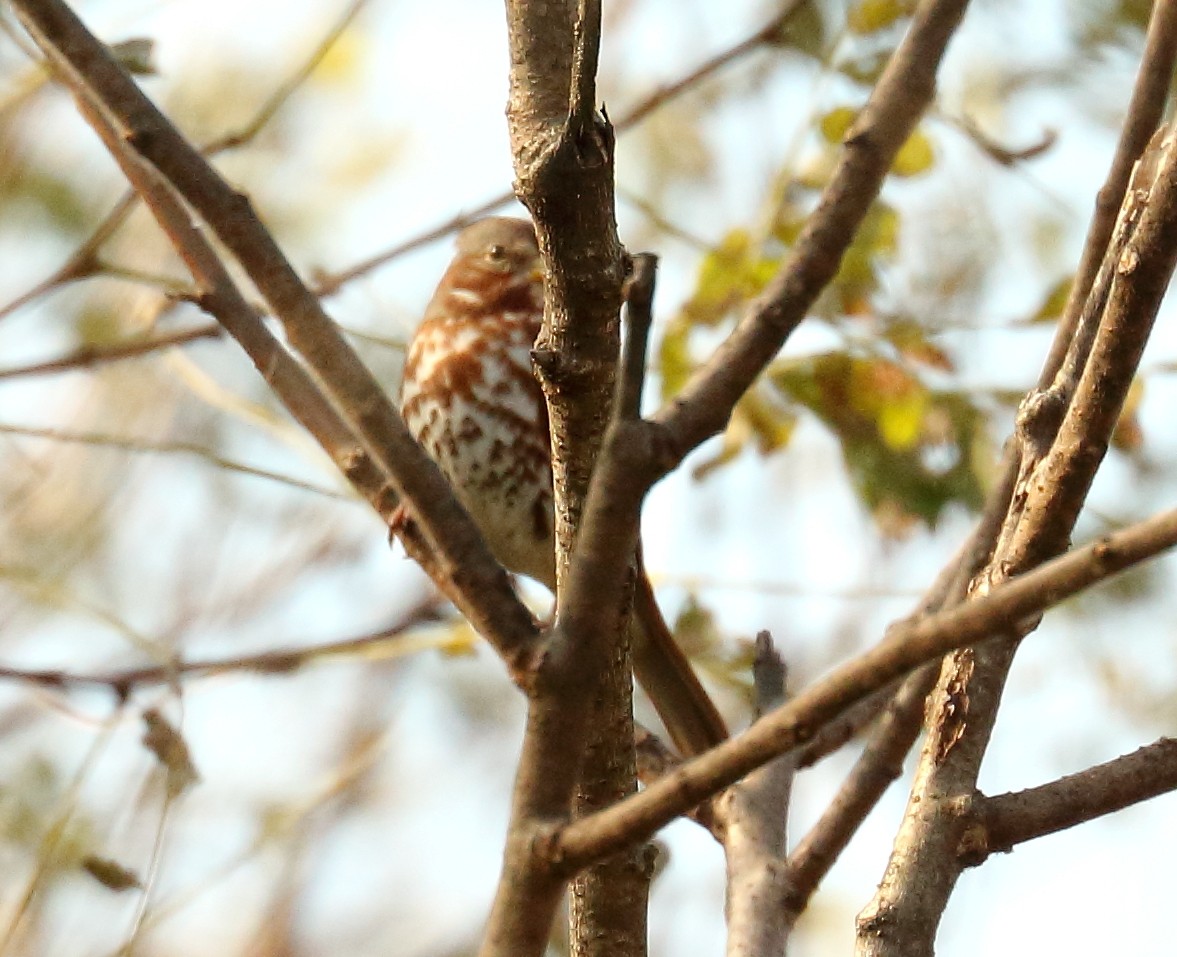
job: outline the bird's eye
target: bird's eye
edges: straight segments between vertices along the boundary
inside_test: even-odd
[[[494,261],[500,261],[506,257],[506,250],[504,246],[496,244],[491,246],[490,246],[487,252],[489,258]]]

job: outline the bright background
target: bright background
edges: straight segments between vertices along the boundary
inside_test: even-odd
[[[372,654],[318,662],[289,675],[237,673],[137,691],[120,712],[108,691],[55,694],[15,681],[0,687],[0,955],[114,955],[130,935],[142,895],[107,890],[78,867],[86,853],[115,860],[151,883],[137,954],[451,955],[474,947],[495,885],[524,705],[492,655],[448,617]],[[143,360],[49,376],[0,379],[0,425],[58,429],[86,442],[0,434],[0,664],[90,671],[155,661],[174,651],[190,659],[309,645],[379,630],[432,598],[425,578],[386,544],[385,529],[276,409],[234,344],[208,341]],[[1074,266],[1094,194],[1106,170],[1141,46],[1133,4],[977,0],[944,65],[936,111],[925,126],[936,160],[925,174],[890,183],[884,196],[901,214],[898,249],[878,266],[877,300],[919,317],[957,367],[944,378],[993,411],[992,443],[1009,431],[1008,399],[1033,383],[1053,327],[1027,321]],[[307,276],[346,268],[507,190],[512,177],[505,129],[506,47],[501,6],[469,0],[371,0],[320,66],[251,144],[221,160]],[[964,508],[949,508],[936,526],[887,534],[855,497],[833,436],[805,415],[785,448],[766,458],[749,447],[699,480],[689,470],[716,454],[715,442],[652,494],[644,522],[647,560],[671,618],[692,600],[713,614],[723,637],[701,659],[734,726],[746,720],[742,693],[725,680],[745,638],[770,628],[799,686],[878,638],[886,623],[906,613],[971,526]],[[776,47],[748,54],[620,139],[617,158],[622,239],[662,255],[657,311],[668,318],[691,293],[702,257],[734,229],[763,230],[767,199],[781,182],[818,171],[829,155],[812,133],[816,117],[861,100],[862,88],[797,50]],[[980,786],[989,793],[1028,787],[1120,754],[1173,729],[1172,564],[1167,561],[1054,612],[1020,652]],[[1170,954],[1177,826],[1170,797],[1026,846],[963,875],[937,941],[943,955]],[[344,8],[310,3],[109,0],[78,5],[87,24],[107,41],[150,36],[159,73],[143,87],[199,142],[239,126],[297,68]],[[0,38],[0,304],[18,297],[67,258],[122,192],[117,173],[64,94],[45,88],[11,35]],[[745,37],[777,11],[774,3],[617,0],[607,5],[600,89],[612,116]],[[156,281],[104,277],[58,288],[0,319],[0,372],[91,343],[202,321],[192,309],[165,307]],[[1109,456],[1078,538],[1171,504],[1173,323],[1165,312],[1144,364],[1140,446]],[[394,389],[400,351],[451,252],[439,241],[361,276],[326,304]],[[721,953],[723,874],[719,848],[691,824],[666,829],[669,863],[653,889],[652,954]],[[855,916],[879,881],[906,791],[894,786],[823,885],[792,946],[798,956],[848,952]],[[141,711],[155,705],[181,728],[202,780],[164,813],[159,771],[141,744]],[[183,275],[141,210],[103,256],[151,277]],[[799,777],[792,816],[797,837],[817,818],[855,756],[851,749]],[[965,117],[1010,150],[1058,135],[1038,158],[1006,167],[994,162],[956,122]],[[175,443],[315,484],[316,492],[230,470]],[[790,356],[827,348],[842,333],[814,323],[788,344]],[[894,37],[841,37],[838,54]],[[825,13],[833,31],[845,11],[831,3]]]

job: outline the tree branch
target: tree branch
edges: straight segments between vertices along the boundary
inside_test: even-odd
[[[70,672],[59,669],[27,669],[0,665],[0,678],[65,691],[85,687],[108,687],[120,699],[128,697],[133,690],[139,687],[169,683],[184,677],[207,677],[240,672],[252,672],[266,675],[289,674],[311,663],[362,653],[366,661],[383,645],[402,645],[405,631],[438,617],[437,600],[430,598],[405,614],[395,623],[378,631],[356,637],[306,646],[293,646],[272,649],[251,654],[209,659],[177,660],[167,664],[91,673]]]
[[[489,638],[518,676],[526,673],[537,634],[531,616],[516,597],[507,576],[457,502],[443,476],[412,439],[382,390],[304,285],[253,212],[247,198],[233,191],[141,92],[109,54],[60,0],[14,0],[13,5],[25,26],[62,77],[82,98],[91,97],[115,126],[118,139],[136,151],[192,205],[236,257],[284,326],[288,341],[303,358],[335,405],[324,407],[343,421],[347,448],[336,448],[334,456],[351,478],[346,462],[356,461],[356,440],[408,507],[440,564],[447,594],[461,596],[462,609],[477,630]],[[258,351],[250,353],[267,380],[274,384],[271,362],[279,353],[263,324],[255,318],[234,332],[253,341]],[[207,305],[224,290],[212,287]],[[172,223],[177,230],[187,223]]]
[[[804,743],[825,723],[878,688],[954,648],[967,646],[1004,633],[1011,627],[1095,583],[1177,544],[1177,510],[1162,513],[1051,561],[1027,573],[994,587],[989,593],[940,613],[891,626],[887,636],[874,648],[845,664],[754,724],[740,736],[684,764],[637,795],[591,818],[536,833],[536,848],[546,847],[554,866],[572,870],[628,844],[646,838],[663,825],[767,761]]]
[[[1177,789],[1177,739],[1162,738],[1135,752],[1032,789],[990,797],[976,796],[966,804],[961,840],[958,850],[964,866],[977,866],[993,853],[1009,852],[1018,844],[1072,827]]]
[[[726,904],[728,932],[726,957],[783,957],[791,924],[779,903],[783,894],[782,881],[787,843],[788,810],[795,770],[795,754],[786,754],[760,767],[722,793],[714,803],[724,848],[728,874]],[[756,659],[753,670],[758,716],[780,706],[786,699],[786,669],[766,631],[756,638]]]
[[[87,345],[71,351],[54,359],[22,366],[0,369],[0,379],[7,379],[40,375],[93,367],[98,365],[138,357],[163,349],[185,345],[196,341],[220,338],[225,330],[217,323],[208,323],[196,327],[153,336],[147,336],[101,345]]]
[[[989,567],[976,584],[978,593],[996,587],[1009,575],[1018,575],[1064,549],[1107,445],[1177,258],[1177,147],[1171,134],[1147,155],[1125,200],[1113,237],[1066,358],[1049,389],[1030,393],[1019,414],[1016,446],[1020,461],[1008,512]],[[877,895],[859,916],[859,953],[865,955],[930,955],[938,922],[961,870],[955,851],[961,822],[952,807],[973,792],[1017,642],[1038,623],[1033,619],[1012,623],[1003,640],[955,653],[944,662],[910,803]]]
[[[534,3],[510,0],[506,4],[511,63],[508,121],[519,198],[532,213],[546,274],[544,324],[532,356],[548,403],[555,500],[557,618],[547,652],[537,672],[516,784],[504,867],[480,954],[516,957],[542,954],[564,879],[550,870],[529,840],[536,824],[566,817],[573,802],[577,813],[607,806],[636,789],[629,650],[624,634],[628,572],[636,549],[637,511],[609,530],[617,533],[599,564],[584,556],[595,529],[580,521],[607,425],[619,412],[614,399],[614,376],[618,355],[618,317],[625,266],[614,217],[612,126],[595,108],[595,74],[600,38],[599,0]],[[613,857],[577,883],[570,898],[573,954],[644,955],[647,876],[641,856],[633,852]],[[601,471],[608,472],[609,448],[600,457]]]

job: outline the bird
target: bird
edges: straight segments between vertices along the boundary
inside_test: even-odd
[[[534,228],[526,219],[492,216],[475,222],[457,233],[455,256],[443,275],[406,350],[400,397],[401,413],[412,435],[440,468],[497,559],[507,570],[536,580],[554,592],[556,584],[553,483],[547,406],[532,367],[531,353],[543,319],[544,274]],[[685,756],[695,756],[727,739],[727,727],[665,623],[638,550],[630,635],[635,676],[650,698],[677,749]]]

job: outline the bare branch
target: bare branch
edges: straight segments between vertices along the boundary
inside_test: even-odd
[[[1177,259],[1177,141],[1171,131],[1142,161],[1122,209],[1110,245],[1065,358],[1049,389],[1032,391],[1019,412],[1016,449],[1018,468],[1008,512],[989,567],[975,585],[980,593],[1064,550],[1107,445]],[[955,850],[961,822],[954,805],[973,792],[1018,640],[1038,623],[1034,618],[1012,623],[1003,640],[955,653],[944,662],[912,796],[879,891],[859,917],[859,953],[866,955],[930,954],[940,917],[961,870]]]
[[[779,957],[784,954],[791,924],[780,904],[787,838],[788,809],[795,769],[795,754],[786,754],[760,767],[725,791],[715,802],[715,811],[721,827],[728,875],[726,905],[728,932],[726,957]],[[762,632],[756,639],[757,654],[753,670],[758,714],[763,714],[785,703],[786,670],[767,632]]]
[[[7,379],[34,376],[87,368],[141,356],[163,349],[185,345],[196,341],[221,338],[224,330],[219,324],[210,323],[193,328],[160,335],[141,337],[103,345],[84,346],[54,359],[18,367],[0,369],[0,379]]]
[[[511,64],[508,122],[519,198],[532,213],[545,270],[545,317],[532,357],[548,403],[555,502],[557,618],[547,652],[537,672],[515,790],[506,859],[480,953],[485,957],[541,955],[564,882],[535,851],[528,837],[538,823],[606,807],[636,790],[631,694],[631,663],[625,627],[631,565],[636,552],[638,501],[615,524],[614,515],[596,516],[584,505],[607,426],[612,433],[620,424],[614,395],[622,285],[626,263],[615,229],[612,125],[596,110],[595,89],[600,32],[599,0],[566,0],[540,4],[509,0],[506,5]],[[644,955],[646,882],[640,851],[622,848],[577,881],[570,894],[572,950],[575,955]],[[606,444],[599,471],[611,471],[610,451]],[[602,550],[601,535],[611,538]]]
[[[1056,559],[992,589],[988,594],[934,615],[894,625],[881,643],[799,694],[787,704],[756,722],[744,734],[684,764],[639,794],[606,811],[556,830],[548,836],[552,859],[568,870],[646,837],[678,815],[769,760],[806,742],[822,725],[876,689],[952,649],[983,641],[1109,576],[1177,544],[1177,512],[1166,512]]]
[[[117,128],[116,139],[106,144],[114,152],[122,142],[142,155],[196,209],[243,266],[284,327],[289,342],[309,365],[336,407],[329,414],[339,416],[395,490],[408,507],[445,573],[447,593],[463,595],[463,609],[475,627],[492,641],[517,674],[524,674],[536,634],[530,614],[516,597],[509,580],[458,503],[443,476],[412,439],[386,395],[303,284],[254,213],[247,198],[232,190],[140,91],[109,54],[60,0],[17,0],[13,4],[26,28],[67,82],[83,97],[92,97]],[[278,354],[264,325],[255,319],[234,330],[248,349],[250,340],[259,348],[250,354],[271,383],[273,371],[268,363]],[[178,210],[172,226],[178,232],[188,227]],[[355,461],[355,445],[336,453]],[[188,250],[191,255],[197,241],[190,236]]]
[[[1163,738],[1135,752],[1035,788],[991,797],[977,796],[966,804],[959,853],[965,866],[978,866],[992,853],[1009,852],[1018,844],[1069,828],[1104,815],[1112,813],[1177,789],[1177,739]]]
[[[111,448],[133,453],[189,455],[201,459],[222,470],[267,480],[325,497],[348,501],[354,500],[345,492],[272,471],[247,465],[224,457],[211,448],[194,443],[143,439],[99,433],[66,431],[57,429],[29,427],[0,422],[0,434],[58,442],[72,443]]]
[[[704,61],[679,79],[658,88],[628,109],[615,123],[619,133],[636,126],[663,106],[698,86],[702,82],[748,54],[777,42],[795,14],[803,8],[803,0],[787,0],[780,12],[768,22],[748,36]]]
[[[241,672],[275,675],[292,673],[310,664],[340,658],[363,655],[363,661],[382,654],[406,652],[405,632],[438,617],[437,599],[430,598],[409,611],[395,623],[378,631],[355,637],[311,645],[277,648],[251,654],[209,659],[179,660],[160,665],[91,673],[70,672],[57,669],[26,669],[0,665],[0,678],[65,691],[76,688],[100,686],[110,688],[118,698],[125,698],[138,687],[171,683],[183,677],[208,677]],[[387,645],[388,652],[381,651]]]

